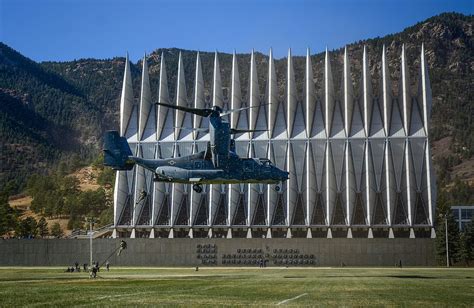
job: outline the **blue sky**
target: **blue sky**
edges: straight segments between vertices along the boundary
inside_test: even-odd
[[[437,14],[454,11],[466,14],[474,14],[474,0],[337,0],[331,1],[287,0],[202,0],[138,0],[132,1],[116,0],[0,0],[0,40],[36,61],[54,60],[59,61],[87,58],[109,58],[123,55],[128,51],[132,60],[136,62],[143,54],[162,47],[175,47],[196,50],[230,52],[234,49],[239,53],[246,53],[253,49],[266,53],[271,46],[277,58],[285,56],[290,46],[295,56],[304,54],[307,46],[314,53],[324,50],[326,46],[330,49],[338,48],[355,41],[398,32],[411,25]]]

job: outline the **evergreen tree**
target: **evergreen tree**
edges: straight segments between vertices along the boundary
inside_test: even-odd
[[[15,185],[11,180],[0,192],[0,236],[5,234],[10,231],[14,230],[17,220],[17,215],[14,209],[11,208],[8,202],[8,197],[14,192],[15,192],[17,187]]]
[[[468,267],[469,265],[469,261],[474,260],[474,216],[473,216],[470,223],[469,224],[465,226],[464,230],[461,235],[460,240],[460,248],[458,253],[459,257],[460,260],[465,262]]]
[[[78,193],[80,190],[79,184],[80,184],[79,180],[76,177],[72,176],[64,176],[60,182],[61,182],[60,187],[61,192],[65,195],[69,195]]]
[[[468,182],[462,181],[458,178],[456,178],[452,187],[450,190],[451,200],[452,198],[452,204],[462,205],[469,204],[473,204],[474,202],[474,186],[472,187],[470,186]]]
[[[470,245],[471,240],[467,232],[462,232],[460,233],[459,242],[459,247],[457,253],[457,258],[460,262],[464,262],[466,266],[469,266],[469,262],[472,258],[473,249]]]
[[[113,223],[113,217],[114,211],[112,206],[111,206],[106,209],[102,211],[99,217],[99,221],[102,226]]]
[[[103,168],[99,174],[97,180],[98,184],[105,186],[108,185],[113,186],[115,182],[115,170],[114,170],[110,168],[106,167],[107,168]]]
[[[38,234],[43,238],[48,236],[49,234],[48,225],[45,218],[43,217],[39,220],[38,224],[37,229],[38,227]]]
[[[474,252],[474,215],[471,219],[471,222],[465,227],[464,232],[466,233],[469,240],[469,245]],[[474,258],[474,255],[473,256]]]
[[[56,238],[61,238],[64,234],[62,229],[59,223],[57,222],[55,223],[54,223],[51,229],[51,235],[55,237]]]
[[[9,206],[8,199],[7,197],[0,194],[0,236],[14,229],[14,228],[16,224],[16,216],[14,210]]]
[[[436,248],[437,260],[439,264],[446,264],[446,220],[447,218],[448,236],[449,262],[450,265],[457,261],[459,244],[459,233],[458,226],[451,213],[449,213],[445,216],[439,216],[438,218],[436,240]]]
[[[35,238],[38,232],[38,228],[36,220],[33,217],[29,216],[19,222],[15,231],[17,236],[23,238]]]

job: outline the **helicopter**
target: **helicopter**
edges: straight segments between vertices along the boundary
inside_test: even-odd
[[[289,173],[277,167],[267,158],[241,158],[236,153],[234,140],[231,135],[248,132],[257,132],[262,130],[245,130],[230,128],[230,124],[221,118],[231,113],[254,107],[247,107],[225,111],[217,105],[210,108],[194,108],[161,103],[156,104],[173,109],[191,113],[200,116],[209,118],[209,129],[204,129],[210,133],[210,140],[207,145],[207,149],[198,153],[181,157],[158,159],[144,159],[133,155],[125,137],[120,136],[119,131],[106,131],[104,141],[104,165],[116,170],[131,170],[135,164],[153,172],[153,182],[165,182],[193,184],[193,190],[198,193],[203,192],[202,184],[227,184],[248,183],[277,184],[274,189],[279,192],[283,182],[289,179]]]

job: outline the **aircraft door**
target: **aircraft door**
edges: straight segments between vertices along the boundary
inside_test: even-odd
[[[194,164],[194,169],[202,169],[202,162],[200,161],[195,161]]]
[[[254,175],[254,165],[252,160],[247,160],[245,161],[244,162],[244,169],[243,167],[244,174],[244,178],[247,179],[252,178]]]

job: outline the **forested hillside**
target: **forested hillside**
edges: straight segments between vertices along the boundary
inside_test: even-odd
[[[13,178],[20,188],[25,182],[27,173],[44,172],[63,159],[63,166],[74,166],[72,155],[78,160],[86,161],[99,152],[102,133],[106,129],[117,128],[120,94],[124,64],[124,57],[105,60],[88,59],[66,62],[52,62],[36,63],[26,58],[4,44],[0,44],[0,186]],[[399,33],[349,44],[348,48],[355,89],[359,89],[360,72],[363,45],[367,46],[375,93],[377,93],[382,45],[386,46],[395,95],[399,73],[401,45],[405,44],[412,85],[415,93],[419,66],[419,57],[422,41],[425,46],[433,95],[433,110],[431,126],[431,138],[438,178],[441,186],[450,185],[456,177],[474,183],[474,129],[472,121],[473,115],[474,83],[473,79],[474,61],[473,16],[452,13],[436,16],[410,27]],[[165,55],[168,72],[170,94],[174,97],[178,56],[181,50],[183,57],[188,96],[192,101],[196,51],[173,49],[158,49],[148,56],[148,60],[153,99],[157,97],[161,54]],[[207,97],[211,95],[214,53],[200,52]],[[336,92],[340,88],[343,48],[330,52]],[[260,91],[264,100],[268,62],[267,55],[256,53]],[[312,55],[315,86],[321,98],[322,92],[323,64],[324,54]],[[238,54],[240,76],[243,96],[247,93],[250,54]],[[218,54],[224,87],[230,87],[231,54]],[[293,58],[299,99],[303,98],[304,57]],[[286,58],[275,61],[281,99],[284,99],[285,86]],[[138,103],[139,95],[141,61],[131,64],[135,98]]]
[[[87,100],[83,93],[56,73],[45,70],[42,66],[21,55],[6,45],[0,43],[0,182],[0,187],[4,186],[6,182],[13,181],[14,186],[21,188],[26,181],[27,176],[33,173],[46,173],[56,163],[63,161],[62,165],[75,165],[79,161],[89,156],[97,155],[98,141],[96,137],[99,133],[101,125],[99,117],[99,110],[92,101]]]

